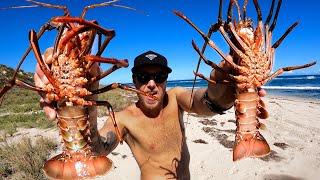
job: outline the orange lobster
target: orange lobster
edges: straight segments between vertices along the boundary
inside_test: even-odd
[[[90,135],[92,127],[88,119],[88,106],[106,106],[108,109],[120,142],[122,142],[121,135],[117,125],[112,107],[108,101],[96,101],[87,99],[90,95],[97,94],[117,88],[133,91],[154,98],[153,96],[135,89],[118,83],[114,83],[97,90],[91,91],[88,90],[91,84],[105,77],[114,71],[122,67],[128,67],[128,61],[101,57],[101,55],[110,41],[115,35],[115,31],[106,29],[98,25],[97,21],[86,21],[84,17],[88,9],[103,6],[112,6],[133,9],[128,7],[114,4],[115,0],[85,7],[80,17],[71,17],[67,7],[29,0],[33,5],[29,7],[37,6],[51,8],[61,9],[65,12],[64,16],[56,17],[52,18],[49,22],[43,26],[38,34],[33,30],[30,31],[29,38],[31,46],[27,50],[20,61],[11,81],[10,81],[0,90],[0,98],[2,99],[6,92],[10,90],[15,85],[45,94],[46,98],[56,104],[58,124],[64,144],[64,149],[62,153],[52,158],[45,163],[43,168],[45,173],[49,178],[58,179],[78,179],[98,176],[106,173],[112,166],[112,161],[103,155],[98,155],[93,152]],[[42,88],[17,79],[17,73],[21,65],[32,48],[38,64],[50,83]],[[58,33],[51,56],[52,56],[52,65],[47,65],[41,55],[38,41],[45,31],[57,29]],[[89,72],[94,63],[105,63],[114,64],[111,68],[107,70],[95,77],[91,77]],[[94,55],[90,54],[96,35],[99,37],[98,48],[98,52]],[[102,36],[106,37],[102,43]]]
[[[274,58],[274,51],[298,23],[296,22],[288,28],[286,32],[272,45],[272,33],[275,27],[282,0],[279,0],[272,24],[269,27],[269,23],[272,17],[275,3],[275,0],[273,0],[268,17],[263,24],[261,11],[257,0],[253,0],[254,5],[258,16],[258,22],[256,27],[251,19],[246,16],[246,7],[249,0],[245,0],[241,11],[237,0],[230,0],[228,9],[226,22],[222,20],[222,0],[220,0],[218,22],[212,25],[207,35],[205,34],[184,15],[180,12],[175,11],[175,14],[186,21],[190,25],[202,36],[205,42],[201,52],[192,40],[192,44],[194,48],[206,64],[225,75],[226,79],[220,82],[216,82],[199,73],[197,68],[195,75],[200,77],[206,80],[210,83],[224,83],[235,87],[236,99],[234,103],[237,129],[233,151],[233,161],[239,160],[246,157],[262,157],[270,154],[270,148],[264,137],[260,134],[259,129],[261,125],[258,118],[258,113],[260,117],[267,118],[268,113],[263,102],[258,95],[258,88],[265,84],[285,71],[289,71],[309,67],[317,63],[314,62],[300,66],[295,66],[282,68],[271,74]],[[207,59],[203,54],[208,43],[232,68],[230,73],[225,71],[213,62]],[[230,47],[230,53],[232,60],[228,59],[226,55],[220,50],[210,38],[211,34],[218,31],[220,32],[227,43]],[[238,12],[238,21],[232,17],[232,11],[234,4],[237,8]]]

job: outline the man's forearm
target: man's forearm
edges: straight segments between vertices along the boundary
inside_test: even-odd
[[[212,85],[210,84],[209,83],[208,88],[199,89],[195,92],[193,100],[193,108],[192,108],[195,113],[203,115],[208,115],[221,114],[222,112],[223,111],[232,107],[234,100],[234,91],[232,87],[231,86],[227,86],[223,84],[216,84]]]
[[[119,142],[117,138],[116,133],[113,131],[109,131],[105,134],[101,134],[101,142],[100,142],[102,146],[103,150],[102,151],[106,154],[108,154],[114,150],[117,146]]]
[[[235,94],[233,86],[231,86],[224,84],[222,84],[218,83],[213,85],[209,83],[207,91],[208,98],[224,109],[229,109],[234,104]]]

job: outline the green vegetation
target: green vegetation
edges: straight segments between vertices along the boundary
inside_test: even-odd
[[[137,98],[136,93],[119,89],[116,89],[100,94],[98,99],[102,101],[107,101],[112,105],[113,109],[115,112],[120,111],[131,104],[137,101]],[[108,114],[107,109],[106,107],[98,107],[98,115],[99,117],[104,116]]]
[[[0,87],[1,87],[13,77],[15,69],[14,71],[14,69],[1,64],[0,65]],[[33,73],[27,72],[22,71],[24,70],[20,70],[17,75],[18,78],[26,81],[33,82]]]
[[[41,169],[43,165],[47,159],[51,151],[55,149],[57,145],[52,139],[43,138],[41,137],[36,141],[32,143],[30,139],[22,139],[19,143],[15,144],[5,144],[0,147],[0,179],[26,179],[30,180],[37,179],[46,179],[44,174]]]
[[[47,120],[42,110],[39,105],[39,95],[35,92],[28,90],[14,87],[9,91],[5,95],[2,103],[0,107],[0,129],[1,133],[4,137],[0,137],[0,141],[5,139],[6,135],[12,135],[16,132],[18,127],[30,128],[37,127],[41,128],[45,128],[54,127],[54,122]],[[6,70],[7,73],[11,71]],[[1,65],[0,68],[1,70]]]
[[[40,96],[35,92],[32,91],[19,88],[13,88],[7,93],[6,93],[3,101],[0,108],[0,114],[13,113],[19,113],[36,112],[41,110],[41,109],[39,105],[39,100]]]
[[[54,127],[55,123],[46,119],[45,115],[42,111],[38,113],[18,114],[9,114],[1,116],[0,117],[0,128],[5,135],[12,135],[18,130],[16,129],[20,127],[29,128],[35,128],[33,127],[42,128],[47,128]]]

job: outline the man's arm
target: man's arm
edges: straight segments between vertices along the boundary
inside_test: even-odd
[[[215,84],[209,83],[207,88],[198,89],[194,91],[193,97],[191,101],[191,107],[190,104],[191,90],[187,90],[182,88],[177,88],[176,93],[178,103],[182,109],[188,112],[193,112],[202,115],[212,115],[217,114],[219,110],[231,108],[234,102],[235,98],[234,88],[229,85],[217,83]],[[217,71],[213,70],[210,75],[210,79],[216,81],[221,81],[225,79],[225,75]],[[225,69],[228,73],[228,67],[224,60],[218,65],[223,69]],[[207,103],[208,100],[214,103],[216,111],[212,111],[209,107]],[[229,55],[228,58],[232,58]]]
[[[108,154],[114,150],[117,146],[119,144],[119,140],[115,131],[115,128],[110,117],[109,117],[103,127],[99,130],[100,138],[100,147],[99,152],[103,153],[104,154]],[[120,131],[121,136],[123,137],[124,131],[124,127],[120,124],[117,117],[117,120],[117,124]]]
[[[220,84],[216,84],[214,85],[209,85],[208,88],[204,88],[198,89],[194,91],[193,98],[190,102],[191,93],[191,90],[189,90],[182,88],[175,88],[175,92],[177,99],[177,101],[179,105],[184,111],[196,113],[200,115],[214,115],[220,112],[218,112],[210,110],[208,106],[205,102],[205,93],[208,92],[207,96],[210,100],[214,102],[218,105],[223,109],[226,109],[231,108],[234,102],[234,93],[233,88]],[[190,103],[193,104],[190,107]]]

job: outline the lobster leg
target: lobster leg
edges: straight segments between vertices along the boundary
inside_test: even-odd
[[[87,83],[90,84],[91,84],[101,79],[118,69],[122,67],[128,67],[128,60],[126,59],[122,60],[118,60],[113,58],[104,58],[99,56],[87,55],[85,58],[85,60],[92,62],[108,63],[113,64],[115,65],[113,66],[104,72],[90,79],[91,80]]]
[[[248,45],[246,45],[236,32],[233,24],[231,23],[228,24],[230,30],[231,30],[233,36],[234,36],[241,47],[241,50],[242,48],[245,52],[248,51],[249,48]]]
[[[23,88],[39,92],[47,92],[45,91],[41,88],[34,86],[28,83],[21,80],[15,79],[13,82],[11,81],[2,88],[0,92],[0,105],[2,104],[3,98],[6,92],[7,92],[15,85],[16,85]]]
[[[15,82],[16,85],[23,88],[38,92],[47,92],[41,88],[35,86],[24,81],[16,79]]]
[[[103,34],[107,36],[115,36],[115,31],[113,30],[109,30],[105,29],[94,22],[87,21],[83,19],[75,17],[61,16],[63,17],[56,17],[52,19],[52,22],[57,23],[63,23],[67,22],[72,23],[78,23],[79,25],[83,25],[87,27],[90,27],[97,30]]]
[[[90,29],[92,28],[90,28],[85,26],[81,26],[82,27],[73,28],[71,33],[70,31],[59,43],[58,48],[59,49],[63,49],[66,44],[70,41],[70,39],[81,33],[88,31]],[[57,53],[60,54],[60,52]]]
[[[106,63],[110,64],[114,64],[120,67],[128,67],[129,63],[128,65],[128,61],[127,59],[121,60],[120,60],[113,58],[106,58],[98,56],[88,55],[86,55],[85,58],[85,60],[95,62]]]
[[[211,26],[207,34],[207,36],[210,40],[211,35],[218,30],[222,23],[222,0],[220,0],[219,3],[219,9],[218,18],[218,22],[212,25]],[[208,41],[205,41],[202,47],[201,52],[200,52],[198,47],[197,49],[199,50],[197,51],[200,56],[199,58],[198,61],[196,69],[195,74],[198,73],[200,65],[201,59],[204,59],[201,56],[202,55],[203,57],[203,54],[205,51],[208,44]],[[196,81],[197,75],[195,75],[192,86],[191,94],[190,95],[190,99],[189,103],[190,105],[189,109],[190,109],[192,105],[191,101],[192,102],[193,95],[195,83]],[[193,42],[192,44],[194,44]]]
[[[116,70],[122,67],[119,67],[121,66],[115,65],[113,66],[107,70],[100,74],[90,79],[90,81],[88,81],[88,85],[89,85],[107,76]]]
[[[235,0],[230,0],[229,3],[227,13],[227,21],[226,22],[227,24],[231,22],[232,20],[232,9],[234,1]]]
[[[111,34],[110,36],[106,36],[108,37],[106,38],[101,46],[99,46],[99,50],[96,54],[96,56],[100,56],[103,52],[111,40],[115,35],[116,34]]]
[[[220,67],[218,65],[211,61],[206,59],[203,54],[204,53],[201,53],[199,49],[194,42],[193,40],[192,43],[193,47],[199,55],[202,60],[204,60],[205,63],[210,66],[216,70],[217,70],[222,73],[227,77],[230,79],[232,79],[232,78],[229,73],[228,73],[225,71]],[[196,73],[197,75],[197,72]]]
[[[196,26],[184,15],[180,12],[176,11],[174,13],[178,16],[183,19],[189,24],[202,36],[204,40],[208,42],[208,43],[222,58],[229,63],[232,67],[233,68],[238,70],[242,68],[241,67],[237,65],[232,61],[230,61],[222,51],[216,46],[214,42],[210,39]],[[222,26],[220,26],[219,29],[220,30],[222,29],[224,31]],[[238,51],[238,52],[242,53],[239,51]],[[228,39],[230,40],[229,37]]]
[[[225,31],[223,27],[219,27],[221,28],[219,30],[222,35],[230,47],[239,57],[244,59],[245,58],[245,54],[242,53],[234,44],[230,39]],[[236,68],[237,69],[239,69],[242,68],[232,62]],[[231,62],[230,64],[232,65]]]
[[[279,39],[279,40],[276,41],[272,46],[272,48],[276,49],[286,37],[293,29],[294,28],[298,25],[298,22],[296,22],[290,26],[286,31]]]
[[[30,52],[32,48],[30,45],[20,60],[12,78],[1,90],[0,93],[0,105],[3,99],[5,94],[15,85],[16,85],[16,77],[19,70],[26,57],[27,57]],[[43,25],[40,29],[40,30],[37,35],[35,35],[39,40],[42,35],[43,35],[45,31],[55,29],[51,25],[47,23],[48,24]]]
[[[279,0],[278,3],[276,11],[274,18],[274,19],[271,26],[270,27],[269,32],[272,32],[274,30],[277,20],[280,9],[282,2],[282,0]]]
[[[95,56],[101,56],[101,55],[111,40],[115,35],[115,34],[109,36],[108,35],[101,46],[101,34],[99,33],[98,47],[98,51]],[[89,69],[90,69],[93,64],[94,63],[90,62],[88,63],[86,68]],[[119,66],[118,68],[120,68]],[[104,75],[103,77],[105,77]]]
[[[223,84],[231,86],[233,86],[235,85],[228,81],[220,81],[218,82],[213,80],[206,77],[202,74],[200,73],[194,72],[195,76],[197,76],[205,80],[210,83],[215,84],[220,83],[218,84]]]
[[[306,68],[312,66],[316,64],[316,61],[306,64],[298,66],[293,66],[281,68],[279,69],[271,75],[266,79],[264,80],[262,84],[264,84],[276,77],[286,71],[290,71],[299,69]]]
[[[37,61],[41,69],[44,73],[50,83],[51,83],[55,90],[56,92],[59,88],[59,82],[55,79],[54,79],[48,66],[44,61],[41,55],[38,43],[38,38],[37,40],[36,34],[34,30],[31,30],[29,34],[29,38],[31,46],[35,55]]]
[[[56,54],[57,52],[58,44],[62,36],[64,30],[66,26],[64,23],[63,25],[59,26],[58,30],[58,34],[55,40],[53,54]]]
[[[119,83],[113,83],[109,85],[99,89],[92,91],[92,94],[98,94],[109,91],[113,89],[119,88],[125,90],[131,91],[136,93],[141,94],[145,96],[147,96],[154,99],[158,100],[157,98],[152,95],[151,95],[147,93],[136,89]]]
[[[272,0],[272,2],[269,13],[266,20],[265,25],[267,27],[268,27],[273,14],[274,4],[275,4],[275,0]]]
[[[118,137],[118,139],[120,142],[120,144],[123,144],[123,139],[121,135],[120,131],[116,122],[115,115],[113,109],[111,105],[108,101],[95,101],[95,105],[100,106],[106,106],[108,108],[109,114],[113,123],[116,133]]]

